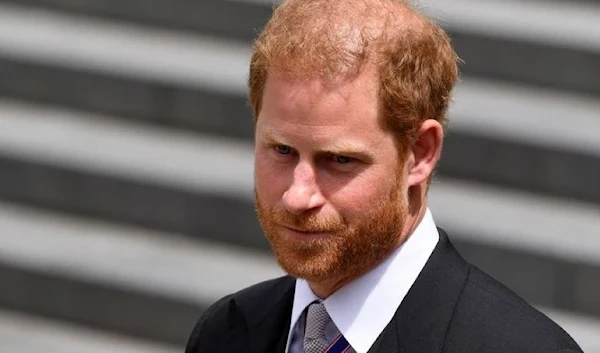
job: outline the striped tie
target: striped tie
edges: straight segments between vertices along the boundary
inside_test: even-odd
[[[314,303],[309,306],[307,311],[305,331],[303,346],[305,353],[349,353],[354,352],[347,341],[341,334],[329,316],[323,303]]]

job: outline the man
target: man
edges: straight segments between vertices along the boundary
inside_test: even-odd
[[[279,6],[254,46],[249,78],[250,100],[255,116],[255,198],[258,217],[279,263],[289,276],[261,283],[219,300],[206,311],[191,334],[186,352],[288,352],[292,353],[341,352],[449,352],[581,352],[574,341],[558,326],[494,280],[463,260],[453,247],[443,230],[437,229],[427,205],[427,189],[442,149],[447,108],[458,71],[456,56],[444,31],[401,0],[290,0]]]

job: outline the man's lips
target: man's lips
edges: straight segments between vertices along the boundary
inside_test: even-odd
[[[309,235],[314,234],[314,235],[321,234],[331,233],[332,231],[331,230],[313,229],[305,229],[294,227],[284,226],[282,227],[290,231],[292,231],[298,233]]]
[[[318,231],[307,229],[296,228],[287,226],[282,226],[285,228],[292,231],[300,233],[319,233],[322,231]]]

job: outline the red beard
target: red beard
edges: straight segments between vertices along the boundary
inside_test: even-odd
[[[396,248],[408,209],[406,200],[400,197],[400,186],[395,186],[388,196],[373,205],[370,211],[359,219],[323,218],[311,211],[301,215],[294,215],[280,209],[265,208],[255,192],[255,204],[259,220],[266,236],[270,243],[279,264],[289,275],[316,283],[332,279],[353,277],[358,276],[375,266],[391,253]],[[328,233],[324,236],[293,237],[281,231],[286,227],[302,231]]]

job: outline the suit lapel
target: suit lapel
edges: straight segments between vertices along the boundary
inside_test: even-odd
[[[289,277],[284,277],[279,283],[274,286],[269,293],[261,293],[261,295],[254,297],[244,297],[243,301],[236,303],[245,318],[247,325],[247,342],[249,342],[249,346],[246,352],[262,353],[267,352],[271,352],[284,353],[290,324],[290,320],[293,303],[295,279]]]
[[[425,353],[437,353],[442,351],[446,333],[469,271],[468,265],[451,244],[444,230],[439,229],[440,239],[435,249],[421,273],[407,294],[392,320],[375,343],[369,353],[386,353],[395,352],[410,353],[414,352]]]
[[[424,268],[407,294],[392,320],[369,351],[369,353],[389,353],[393,352],[406,353],[438,353],[442,351],[445,337],[454,310],[468,275],[469,267],[450,242],[445,232],[439,228],[440,240]],[[270,289],[268,295],[262,292],[255,297],[246,296],[236,306],[245,319],[248,347],[247,352],[259,353],[268,352],[284,353],[290,326],[290,319],[293,303],[295,279],[289,277],[284,277]]]
[[[398,327],[398,323],[395,318],[397,314],[395,316],[381,334],[368,352],[369,353],[390,353],[399,351]]]

